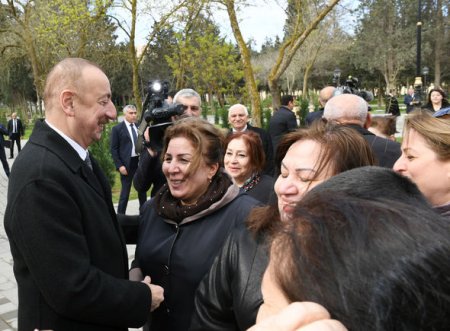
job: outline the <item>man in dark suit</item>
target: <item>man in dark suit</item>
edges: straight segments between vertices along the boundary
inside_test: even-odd
[[[5,142],[3,135],[8,135],[8,132],[6,128],[0,122],[0,160],[2,164],[4,170],[7,177],[9,177],[10,173],[10,170],[9,165],[6,158],[6,155],[4,147],[4,140]]]
[[[135,145],[137,141],[137,133],[136,121],[137,113],[135,105],[127,105],[122,109],[125,116],[124,121],[113,127],[111,134],[111,143],[110,147],[113,160],[118,171],[119,171],[121,180],[121,189],[117,212],[120,214],[125,214],[134,175],[138,167],[139,157],[135,150]],[[138,191],[139,204],[142,205],[146,200],[146,191]]]
[[[21,120],[17,118],[17,114],[12,112],[11,117],[11,118],[8,122],[8,129],[9,137],[11,142],[10,147],[10,158],[11,160],[14,156],[14,143],[18,144],[17,145],[18,151],[19,153],[21,150],[21,138],[24,134],[24,132]]]
[[[368,103],[362,98],[353,94],[342,94],[333,97],[326,103],[323,117],[330,121],[335,121],[340,124],[348,126],[358,131],[368,142],[377,158],[378,165],[383,167],[392,168],[394,164],[401,155],[401,147],[399,143],[394,141],[377,136],[366,129],[371,126],[370,125],[371,118],[368,109]]]
[[[415,101],[414,90],[415,89],[409,88],[406,95],[404,97],[404,103],[406,106],[406,113],[410,113],[418,103]]]
[[[275,155],[278,144],[283,135],[297,128],[298,126],[296,116],[293,111],[294,107],[294,97],[291,95],[285,95],[281,97],[281,106],[278,110],[274,112],[269,122],[268,132],[270,134],[273,146],[274,154]]]
[[[305,122],[306,126],[310,126],[314,121],[322,118],[325,105],[329,99],[334,96],[333,95],[335,90],[335,86],[325,86],[319,93],[319,100],[320,108],[319,110],[314,112],[308,113],[305,119]]]
[[[111,189],[97,162],[89,156],[87,149],[93,142],[100,139],[105,124],[116,118],[116,111],[111,99],[111,92],[109,80],[100,68],[84,59],[66,58],[56,65],[48,75],[44,90],[46,120],[36,122],[33,132],[27,144],[16,160],[10,176],[8,191],[8,200],[4,221],[14,262],[14,272],[17,282],[19,295],[18,330],[36,330],[128,331],[128,327],[140,327],[147,321],[150,311],[156,308],[163,299],[162,287],[150,284],[149,276],[142,282],[129,281],[127,251],[111,199]]]
[[[229,130],[229,134],[235,132],[239,132],[248,130],[257,133],[260,137],[263,147],[266,159],[266,165],[264,171],[267,174],[272,175],[273,169],[273,148],[271,138],[269,134],[262,128],[254,127],[248,123],[249,121],[249,114],[246,106],[239,104],[235,104],[230,107],[228,111],[228,121],[232,128]]]

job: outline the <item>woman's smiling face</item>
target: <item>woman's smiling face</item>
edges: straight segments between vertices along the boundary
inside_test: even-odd
[[[291,219],[295,205],[299,202],[308,191],[331,176],[331,168],[328,163],[321,172],[317,174],[317,168],[320,162],[321,152],[321,146],[318,142],[311,140],[301,140],[296,142],[290,147],[281,163],[280,171],[280,175],[276,181],[274,186],[278,201],[278,206],[280,215],[282,222]]]
[[[218,164],[209,166],[202,160],[198,169],[190,173],[188,169],[194,156],[195,151],[191,141],[184,137],[173,137],[169,143],[163,161],[162,169],[167,181],[168,186],[173,197],[180,199],[182,203],[187,205],[196,203],[197,201],[206,191],[212,178],[218,170]]]

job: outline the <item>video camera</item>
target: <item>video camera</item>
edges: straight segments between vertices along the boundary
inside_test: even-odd
[[[166,81],[150,80],[146,90],[147,92],[143,105],[143,112],[139,127],[139,133],[137,143],[135,148],[137,153],[141,152],[144,146],[149,147],[156,151],[160,151],[162,148],[162,142],[164,135],[165,129],[172,124],[171,116],[181,115],[185,112],[182,104],[174,104],[170,105],[165,101],[168,97],[170,84]],[[146,141],[145,140],[143,135],[148,125],[149,128],[150,142]]]
[[[360,90],[358,86],[359,82],[358,78],[354,77],[353,78],[350,74],[345,82],[345,85],[338,86],[333,94],[334,96],[342,94],[353,94],[361,97],[367,102],[368,102],[372,101],[374,97],[372,93],[368,91],[362,90]]]

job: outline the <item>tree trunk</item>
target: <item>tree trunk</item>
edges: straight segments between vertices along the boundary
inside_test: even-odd
[[[251,57],[250,52],[243,38],[239,25],[236,14],[235,8],[235,4],[234,0],[226,0],[225,3],[230,21],[231,27],[240,51],[246,85],[250,98],[251,102],[253,122],[256,127],[261,127],[261,111],[260,98],[257,87],[251,62]]]
[[[304,42],[310,34],[334,7],[341,0],[330,0],[328,4],[320,11],[315,19],[302,31],[294,33],[281,45],[278,57],[267,78],[270,92],[272,95],[272,104],[274,109],[278,109],[280,105],[280,99],[279,80],[291,62],[298,49]]]
[[[136,22],[137,0],[132,0],[131,5],[131,13],[132,17],[131,24],[130,36],[129,45],[129,52],[131,61],[132,71],[132,88],[138,115],[138,119],[142,111],[142,100],[140,91],[139,86],[139,65],[135,45]]]
[[[304,77],[303,78],[303,84],[302,95],[303,99],[308,98],[308,89],[307,83],[308,85],[309,74],[312,68],[312,65],[307,65],[305,69]]]

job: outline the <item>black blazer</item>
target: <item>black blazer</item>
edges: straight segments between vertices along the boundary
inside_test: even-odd
[[[322,118],[323,116],[324,109],[322,108],[317,111],[311,112],[306,115],[305,120],[305,125],[307,126],[311,126],[311,125],[314,121]]]
[[[129,132],[127,126],[126,128],[127,122],[123,121],[112,128],[111,137],[111,143],[110,147],[112,156],[116,169],[118,169],[122,166],[126,166],[125,167],[128,171],[130,167],[131,154],[133,146],[132,139]]]
[[[22,123],[20,119],[16,118],[17,124],[17,134],[18,132],[20,136],[23,136],[24,134],[23,126]],[[7,127],[10,138],[13,133],[13,121],[14,120],[10,119],[7,124]]]
[[[14,273],[17,281],[19,297],[18,330],[46,329],[59,330],[108,331],[126,331],[128,327],[141,327],[146,321],[150,311],[151,295],[148,286],[142,283],[128,281],[128,261],[125,243],[118,224],[111,198],[111,189],[106,178],[92,157],[93,171],[83,162],[75,150],[58,134],[43,122],[37,122],[32,135],[24,148],[15,161],[9,181],[8,200],[4,220],[14,262]]]
[[[347,125],[362,134],[371,147],[377,159],[379,166],[389,168],[393,168],[395,163],[401,155],[401,145],[397,142],[377,136],[372,133],[364,128],[360,126],[355,124],[350,124],[352,125]]]
[[[275,111],[269,122],[269,126],[268,131],[271,137],[274,151],[274,155],[275,155],[278,144],[283,135],[289,132],[294,130],[298,127],[296,117],[293,111],[282,105],[279,110]]]

